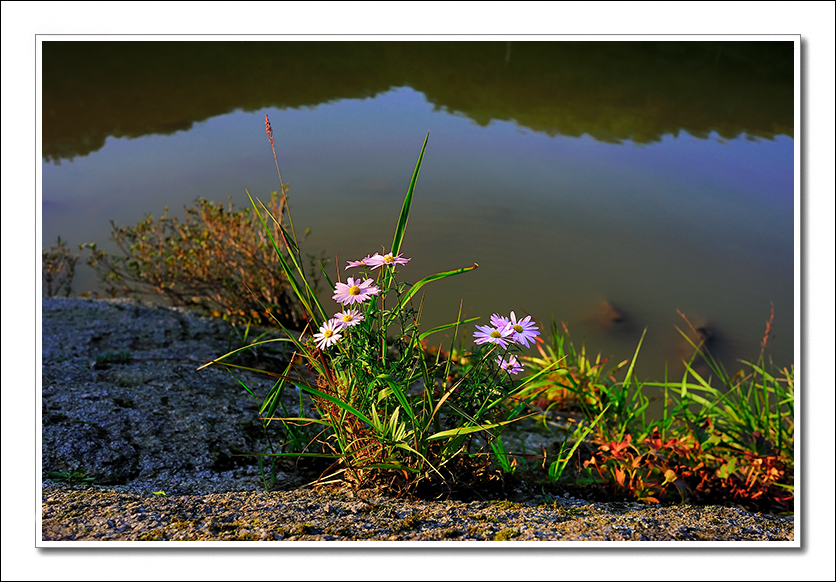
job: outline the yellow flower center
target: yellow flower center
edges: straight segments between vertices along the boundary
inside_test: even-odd
[[[396,260],[395,259],[392,255],[388,255],[384,257],[384,261],[387,263],[392,263]]]
[[[334,331],[330,329],[325,329],[323,332],[323,337],[327,339],[328,338],[329,338],[333,335]]]
[[[353,296],[359,295],[361,291],[359,286],[355,285],[351,286],[349,290],[349,294]]]
[[[493,330],[490,335],[493,338],[499,338],[501,337],[501,333],[497,330]]]
[[[353,320],[353,316],[350,314],[345,314],[342,319],[345,322],[349,322]]]
[[[517,324],[513,326],[514,331],[518,333],[520,333],[523,331],[523,327],[521,325]]]

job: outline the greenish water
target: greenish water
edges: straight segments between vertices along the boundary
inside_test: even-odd
[[[529,313],[547,325],[554,316],[591,350],[622,359],[631,355],[645,326],[648,331],[639,362],[639,374],[658,377],[667,361],[674,370],[683,353],[678,309],[712,329],[715,353],[730,367],[757,356],[771,302],[776,306],[770,352],[780,366],[793,363],[793,150],[793,43],[526,42],[243,42],[43,42],[43,244],[53,245],[58,234],[72,244],[96,240],[105,247],[112,219],[123,225],[191,203],[197,196],[247,205],[244,187],[260,197],[279,187],[262,120],[270,114],[283,176],[289,184],[295,225],[312,230],[303,247],[310,253],[338,254],[341,265],[388,246],[425,132],[431,135],[403,248],[414,259],[400,273],[411,282],[434,272],[479,263],[478,270],[427,288],[426,328],[454,320],[462,298],[466,315],[488,319],[492,312]],[[77,279],[77,292],[96,286],[95,278],[83,268]],[[602,306],[608,301],[623,317]]]

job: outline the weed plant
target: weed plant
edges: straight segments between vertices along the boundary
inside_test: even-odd
[[[42,252],[42,289],[44,297],[54,297],[62,294],[68,298],[72,292],[72,284],[75,274],[75,270],[83,249],[83,245],[79,245],[78,253],[73,254],[68,247],[66,242],[59,235],[56,245],[51,246],[49,250]]]
[[[566,474],[564,481],[596,486],[612,493],[652,503],[669,500],[701,502],[734,502],[753,509],[790,512],[793,506],[794,432],[794,367],[785,368],[776,374],[765,361],[764,353],[774,314],[769,319],[758,359],[754,363],[742,362],[746,369],[730,377],[702,344],[692,344],[694,352],[680,381],[640,382],[632,375],[641,341],[623,379],[615,376],[629,361],[622,362],[605,371],[606,359],[589,360],[584,349],[575,350],[564,325],[562,334],[553,323],[550,345],[538,344],[539,357],[522,358],[532,371],[552,370],[529,385],[526,391],[537,395],[541,405],[560,402],[578,407],[585,419],[565,442],[575,444],[569,451],[565,443],[549,467],[550,480],[558,482],[572,459],[576,469]],[[648,419],[645,413],[649,403],[646,388],[663,392],[664,404],[662,420]],[[709,364],[710,377],[702,377],[693,367],[698,357]]]
[[[304,310],[305,326],[299,337],[286,330],[289,337],[256,342],[252,345],[278,341],[290,342],[295,354],[260,406],[264,424],[280,423],[285,440],[281,451],[264,452],[264,457],[313,457],[327,460],[330,466],[321,475],[318,483],[345,482],[357,487],[382,486],[396,494],[414,494],[421,486],[454,488],[497,478],[497,467],[508,466],[499,440],[502,427],[523,417],[528,403],[519,396],[539,374],[525,381],[514,381],[512,376],[523,370],[515,354],[520,345],[530,345],[539,332],[529,317],[518,320],[513,312],[507,318],[494,313],[489,326],[477,326],[475,351],[468,353],[469,367],[453,378],[451,358],[442,359],[438,350],[433,358],[423,345],[427,337],[443,330],[453,329],[452,350],[462,326],[479,318],[459,320],[423,332],[419,330],[424,288],[428,283],[472,271],[478,264],[427,276],[412,284],[401,280],[399,269],[409,264],[401,250],[417,180],[429,134],[423,144],[401,210],[389,253],[370,255],[358,261],[349,261],[345,269],[356,269],[357,275],[333,282],[323,268],[321,274],[333,290],[333,299],[342,305],[341,311],[329,313],[320,301],[305,272],[288,212],[288,229],[268,206],[251,199],[288,283]],[[280,398],[289,385],[300,389],[299,414],[290,415]],[[305,416],[301,393],[311,396],[316,414]],[[272,128],[266,119],[267,134],[273,147]],[[238,349],[212,362],[221,364]],[[282,177],[272,148],[280,183]]]
[[[561,332],[553,321],[548,345],[531,319],[493,315],[488,326],[476,326],[473,351],[464,350],[458,334],[475,318],[457,321],[422,332],[419,326],[426,284],[477,269],[477,264],[427,276],[410,285],[399,276],[410,260],[401,251],[414,191],[429,135],[426,136],[408,188],[389,251],[348,262],[344,270],[358,269],[343,282],[339,269],[335,283],[320,262],[318,267],[341,310],[330,314],[319,300],[312,273],[306,273],[290,215],[250,197],[253,209],[271,246],[282,277],[300,306],[301,334],[291,332],[271,310],[265,310],[288,337],[256,340],[211,362],[235,371],[232,356],[276,342],[290,343],[293,355],[260,405],[260,413],[265,430],[275,422],[281,427],[282,443],[259,454],[260,460],[285,458],[317,458],[328,464],[316,483],[346,482],[356,487],[381,486],[393,493],[411,495],[427,487],[481,485],[516,469],[515,453],[506,451],[500,435],[506,425],[528,416],[532,402],[545,409],[559,402],[576,407],[583,415],[548,466],[548,479],[555,483],[590,486],[612,495],[653,503],[667,501],[734,502],[757,510],[793,510],[794,404],[794,368],[774,372],[763,355],[773,322],[770,316],[758,359],[731,377],[701,344],[697,345],[680,381],[639,382],[634,373],[644,334],[632,358],[610,366],[607,359],[588,357],[584,346],[576,350],[564,325]],[[665,394],[662,419],[648,418],[648,388]],[[445,329],[454,332],[449,351],[428,348],[426,338]],[[298,390],[298,412],[290,413],[281,397],[286,390]],[[284,193],[269,120],[266,125],[281,188]],[[709,365],[709,377],[698,374],[693,364],[699,357]],[[536,345],[539,356],[522,357],[520,347]],[[302,394],[309,395],[314,413],[306,414]],[[513,379],[525,366],[530,374],[522,380]]]
[[[91,251],[88,262],[108,286],[107,293],[111,295],[126,294],[143,296],[152,293],[164,296],[172,305],[196,308],[205,313],[226,318],[234,323],[272,324],[274,319],[291,326],[301,326],[302,313],[290,290],[279,259],[270,247],[268,234],[254,219],[251,209],[236,210],[231,202],[226,206],[199,198],[193,206],[184,207],[185,220],[168,215],[168,207],[159,219],[148,216],[135,226],[117,226],[112,220],[112,238],[123,255],[114,255],[98,249],[95,243],[87,244]],[[286,188],[280,194],[274,191],[268,203],[269,212],[280,221],[287,208]],[[279,230],[275,226],[269,236],[276,239]],[[319,284],[314,276],[314,286]]]

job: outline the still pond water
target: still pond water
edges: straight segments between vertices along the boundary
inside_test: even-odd
[[[455,320],[461,298],[466,316],[530,312],[539,322],[563,321],[588,350],[621,359],[631,356],[645,327],[647,332],[637,366],[640,377],[659,379],[667,361],[674,372],[685,352],[677,328],[686,326],[677,310],[713,330],[712,348],[729,369],[738,369],[737,358],[756,358],[772,302],[776,314],[769,352],[778,366],[793,364],[794,167],[792,43],[450,42],[314,42],[222,43],[44,42],[43,47],[43,243],[46,249],[60,236],[71,244],[94,241],[111,251],[109,219],[125,226],[190,204],[198,197],[247,206],[244,188],[262,198],[278,188],[270,147],[264,132],[264,114],[269,114],[296,227],[312,229],[302,251],[338,255],[341,264],[387,248],[425,134],[431,132],[403,248],[412,261],[400,271],[404,280],[478,263],[478,270],[428,286],[424,329]],[[96,287],[93,271],[81,266],[74,285],[77,293]]]

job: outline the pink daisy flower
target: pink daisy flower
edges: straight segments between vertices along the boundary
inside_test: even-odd
[[[344,305],[349,305],[353,303],[362,303],[374,295],[376,295],[381,291],[378,287],[371,285],[374,281],[370,278],[363,281],[349,277],[346,284],[338,282],[335,287],[334,300]]]
[[[385,255],[380,255],[379,253],[375,253],[372,257],[369,258],[366,264],[372,267],[373,270],[381,266],[406,265],[412,258],[403,258],[402,253],[397,256],[393,256],[392,252]]]
[[[509,328],[512,332],[512,341],[519,343],[527,347],[535,343],[535,337],[540,335],[538,328],[531,320],[531,315],[527,316],[521,320],[517,320],[514,312],[510,312]]]
[[[524,369],[514,355],[510,355],[507,360],[502,358],[503,357],[498,357],[496,361],[500,368],[501,369],[506,371],[510,374],[515,375],[520,372]]]
[[[473,335],[474,343],[478,344],[489,343],[493,343],[499,345],[503,348],[507,348],[508,344],[511,340],[510,336],[513,332],[508,327],[500,329],[493,327],[476,325],[477,330]]]
[[[357,267],[361,267],[370,266],[369,260],[372,258],[371,255],[367,255],[365,258],[359,261],[347,261],[346,270],[350,268]]]
[[[350,309],[335,314],[332,319],[336,324],[336,329],[342,329],[355,326],[359,324],[364,320],[364,316],[356,309]]]
[[[323,350],[339,341],[342,337],[334,320],[329,320],[320,327],[319,332],[313,336],[318,348]]]
[[[498,329],[501,329],[510,325],[510,319],[506,317],[501,316],[495,313],[491,317],[490,321],[491,325],[492,325]]]

